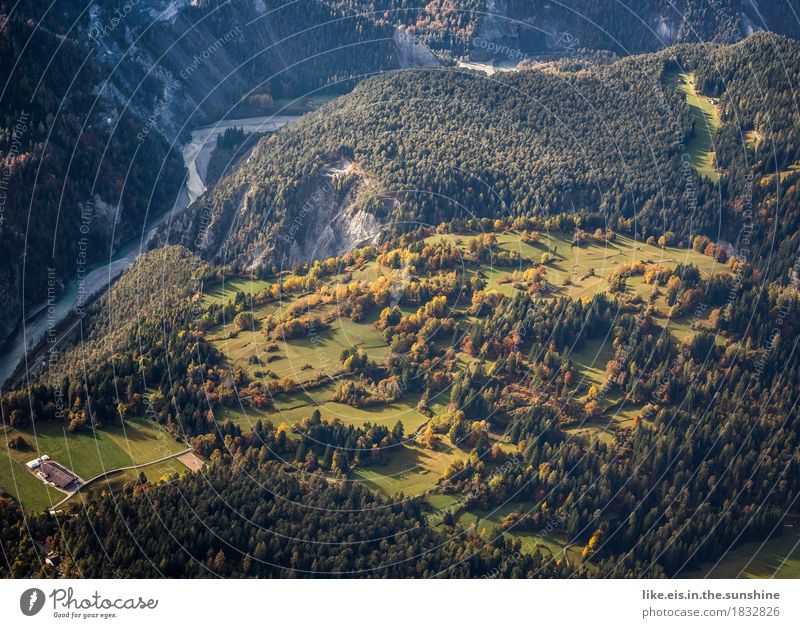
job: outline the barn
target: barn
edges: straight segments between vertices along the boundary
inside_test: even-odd
[[[42,480],[50,484],[63,491],[71,491],[78,488],[79,480],[76,475],[57,463],[48,460],[41,463],[41,467],[38,473]]]

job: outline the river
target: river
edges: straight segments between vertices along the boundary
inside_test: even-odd
[[[28,351],[38,343],[48,331],[93,297],[105,290],[125,271],[146,248],[159,226],[170,219],[174,213],[183,210],[206,191],[205,181],[208,164],[218,136],[230,128],[243,128],[245,132],[274,132],[301,117],[296,115],[274,115],[221,121],[192,131],[190,141],[182,148],[182,155],[187,171],[187,176],[178,194],[172,209],[165,212],[146,225],[140,236],[123,244],[106,263],[96,263],[80,281],[76,276],[69,281],[63,294],[53,301],[42,303],[23,314],[25,318],[16,335],[4,348],[0,356],[0,386],[4,386]]]

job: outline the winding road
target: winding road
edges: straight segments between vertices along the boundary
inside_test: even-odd
[[[158,459],[146,462],[105,471],[97,475],[82,483],[78,489],[68,494],[61,500],[50,508],[50,514],[55,514],[56,510],[62,505],[83,489],[98,480],[120,472],[137,469],[175,458],[192,452],[192,448],[190,448],[168,455]]]

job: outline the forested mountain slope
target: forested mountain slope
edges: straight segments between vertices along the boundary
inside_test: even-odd
[[[208,259],[266,273],[291,262],[293,249],[318,238],[312,230],[319,216],[312,201],[315,191],[329,190],[331,164],[347,162],[347,178],[337,178],[339,188],[360,180],[361,195],[344,204],[343,214],[364,225],[363,210],[376,222],[401,231],[454,218],[580,214],[589,221],[645,238],[665,236],[676,243],[698,234],[735,241],[743,219],[741,210],[746,194],[756,204],[776,202],[776,212],[761,215],[756,228],[774,229],[777,217],[793,220],[796,196],[791,167],[800,157],[792,122],[798,116],[790,92],[796,83],[800,44],[774,35],[756,35],[732,47],[681,46],[663,52],[627,58],[608,65],[562,63],[549,70],[532,69],[490,77],[457,69],[435,69],[384,75],[362,83],[354,91],[275,136],[261,140],[246,164],[218,184],[194,210],[194,224],[174,235],[188,245],[196,241]],[[689,108],[670,77],[678,72],[697,73],[700,86],[719,98],[721,127],[714,160],[721,181],[716,184],[689,166],[691,144],[696,131]],[[748,144],[743,136],[758,126],[760,145]],[[758,59],[758,70],[750,70],[744,59]],[[320,250],[316,259],[342,251]],[[769,181],[780,183],[779,195]],[[368,240],[374,227],[361,233]]]
[[[0,343],[4,342],[20,321],[23,298],[29,307],[48,297],[48,285],[54,296],[60,292],[60,281],[85,270],[90,263],[107,255],[120,242],[133,237],[150,216],[170,208],[184,170],[178,153],[156,132],[138,141],[137,137],[145,121],[131,110],[122,108],[108,95],[92,91],[104,81],[103,71],[88,47],[14,15],[3,15],[0,40],[0,63],[3,79],[0,96],[3,125],[0,136],[3,169],[3,202],[0,217],[0,302],[4,313],[0,321]],[[148,85],[135,101],[143,105],[155,97],[155,92]]]
[[[398,26],[433,48],[478,59],[512,57],[550,52],[570,53],[582,48],[613,51],[619,54],[631,54],[656,50],[678,43],[706,42],[733,43],[761,29],[795,37],[799,35],[796,10],[789,1],[753,2],[746,0],[723,0],[711,3],[705,0],[629,0],[609,2],[594,0],[436,0],[425,4],[408,0],[324,0],[347,14],[361,13]]]
[[[160,385],[172,377],[171,368],[184,377],[190,363],[208,358],[212,364],[216,362],[216,353],[201,339],[184,331],[197,316],[191,297],[201,290],[205,279],[214,276],[213,270],[184,248],[170,245],[142,255],[109,290],[88,308],[80,326],[74,327],[62,349],[46,354],[45,369],[39,368],[34,375],[38,382],[31,397],[26,389],[6,394],[4,401],[9,423],[15,427],[27,427],[38,420],[54,420],[56,411],[65,418],[71,431],[94,426],[96,422],[116,421],[119,413],[128,405],[140,412],[143,403],[141,394],[132,404],[134,390],[142,392],[147,388]],[[156,401],[155,412],[163,407]]]

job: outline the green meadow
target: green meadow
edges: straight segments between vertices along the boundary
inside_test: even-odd
[[[107,425],[95,431],[87,430],[70,434],[61,423],[41,423],[28,430],[22,431],[5,427],[0,438],[0,489],[17,498],[24,507],[41,511],[64,498],[64,494],[46,486],[27,469],[26,462],[44,454],[71,470],[85,481],[105,471],[148,462],[186,449],[186,445],[178,442],[161,427],[144,418],[127,418],[123,425]],[[16,436],[23,436],[28,446],[24,449],[13,449],[8,447],[8,440]]]
[[[716,155],[714,147],[714,138],[721,124],[717,100],[698,93],[696,87],[695,78],[692,74],[672,72],[666,75],[665,79],[676,86],[679,93],[684,94],[693,119],[693,132],[687,143],[687,148],[692,166],[703,176],[716,183],[721,178],[721,173],[716,167]],[[755,135],[751,141],[756,142]]]
[[[436,488],[438,480],[449,466],[458,460],[466,460],[467,453],[451,445],[449,440],[444,438],[437,450],[432,451],[413,441],[407,443],[397,452],[392,453],[390,462],[385,465],[372,465],[368,467],[355,469],[350,475],[353,480],[361,481],[389,496],[399,495],[414,496],[423,494]]]
[[[617,234],[614,242],[598,242],[591,240],[580,246],[574,245],[569,235],[542,232],[540,242],[533,244],[523,243],[515,232],[497,234],[498,247],[503,250],[518,252],[522,258],[521,264],[513,268],[483,265],[479,268],[466,268],[473,273],[480,271],[487,280],[488,288],[497,290],[507,295],[513,294],[515,290],[511,281],[515,270],[523,270],[539,263],[543,253],[548,253],[552,259],[547,265],[547,278],[552,287],[551,296],[566,296],[577,299],[608,291],[608,278],[621,266],[637,262],[675,267],[680,263],[691,263],[698,267],[703,274],[728,271],[727,266],[689,248],[669,247],[660,247]],[[466,252],[469,241],[475,235],[450,235],[438,234],[427,239],[431,241],[450,241]],[[635,276],[628,279],[628,291],[640,293],[646,299],[655,288],[644,283],[641,277]],[[660,303],[667,309],[663,298]]]
[[[213,286],[204,292],[204,298],[206,303],[224,303],[234,298],[237,292],[242,292],[251,296],[256,294],[270,285],[270,282],[263,280],[238,277],[227,278],[223,281]]]

